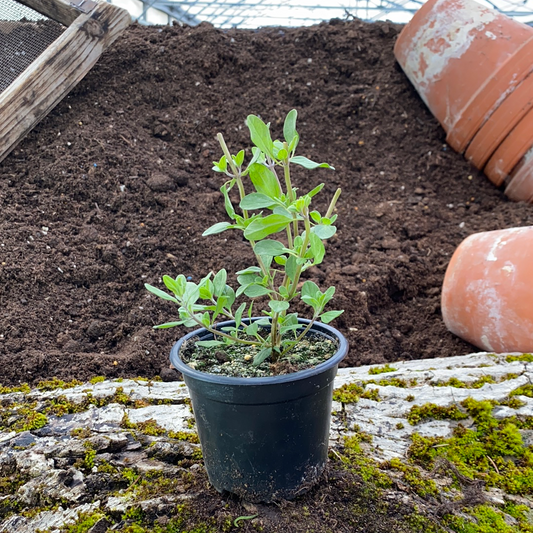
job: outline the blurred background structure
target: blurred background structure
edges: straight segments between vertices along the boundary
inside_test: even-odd
[[[407,22],[424,2],[420,0],[109,0],[113,3],[128,10],[134,19],[143,24],[169,24],[175,21],[195,26],[205,20],[217,27],[224,28],[236,27],[243,28],[256,28],[264,26],[303,26],[315,24],[335,18],[345,19],[353,17],[368,21],[385,20],[402,23]],[[528,24],[533,24],[533,0],[514,1],[510,0],[477,0],[481,3],[499,10]]]

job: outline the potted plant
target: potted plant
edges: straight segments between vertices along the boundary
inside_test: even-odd
[[[342,334],[327,324],[343,312],[324,309],[334,295],[335,287],[323,291],[311,280],[299,281],[309,267],[322,263],[325,253],[324,241],[335,234],[335,206],[341,190],[335,192],[324,215],[310,208],[312,200],[323,188],[322,184],[302,194],[291,184],[291,167],[296,164],[308,169],[333,167],[294,154],[300,138],[296,130],[297,111],[291,110],[285,120],[283,129],[284,141],[271,140],[270,125],[253,115],[246,117],[252,143],[250,162],[244,167],[245,150],[231,156],[221,133],[218,138],[223,154],[212,169],[228,178],[220,189],[230,221],[219,222],[205,231],[204,236],[217,234],[230,229],[241,230],[258,263],[236,273],[239,286],[236,291],[228,285],[226,269],[210,273],[196,284],[183,275],[162,277],[168,292],[147,284],[149,292],[178,305],[178,320],[154,327],[167,328],[176,326],[201,327],[179,340],[172,348],[170,358],[174,367],[182,373],[189,389],[208,477],[216,489],[237,494],[249,501],[269,501],[293,498],[309,489],[321,476],[327,462],[333,381],[339,364],[349,349]],[[289,309],[298,299],[310,308],[310,319],[301,318]],[[261,317],[254,317],[252,310],[257,298],[266,301]],[[251,300],[234,308],[235,301],[243,295]],[[246,193],[244,179],[253,186],[253,192]],[[271,237],[281,233],[278,241]]]

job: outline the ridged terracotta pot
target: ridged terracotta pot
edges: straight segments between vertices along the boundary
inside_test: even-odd
[[[506,137],[533,107],[533,74],[531,74],[519,84],[490,116],[482,126],[469,145],[465,153],[465,157],[478,169],[483,169],[489,159]],[[533,67],[533,47],[528,60]]]
[[[454,253],[446,272],[442,292],[442,312],[445,324],[450,331],[479,348],[491,352],[533,352],[533,226],[478,233],[470,236],[462,242]]]
[[[396,58],[424,101],[447,133],[447,141],[456,151],[463,152],[483,124],[513,90],[533,71],[533,28],[521,23],[471,0],[429,0],[418,11],[402,31],[395,45]]]
[[[533,109],[531,109],[515,127],[511,131],[493,154],[485,166],[484,171],[488,178],[496,185],[501,185],[510,174],[527,152],[533,145]]]
[[[510,177],[510,181],[505,189],[505,193],[511,200],[533,203],[533,148],[531,148],[525,155]]]

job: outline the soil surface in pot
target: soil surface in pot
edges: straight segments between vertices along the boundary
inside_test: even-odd
[[[508,201],[501,192],[444,143],[445,136],[393,58],[393,46],[400,27],[392,24],[337,20],[309,28],[220,31],[205,23],[197,27],[131,27],[67,97],[0,165],[0,384],[33,384],[50,377],[85,380],[93,376],[124,377],[163,375],[164,379],[174,379],[167,360],[171,345],[185,329],[155,331],[152,326],[172,319],[173,304],[156,299],[143,288],[145,282],[158,286],[162,275],[182,273],[199,281],[210,269],[234,272],[253,264],[249,246],[237,232],[201,238],[202,231],[225,218],[220,177],[211,172],[212,161],[220,157],[215,134],[221,130],[233,152],[250,144],[244,118],[252,112],[271,122],[274,135],[280,137],[283,118],[292,107],[299,111],[300,155],[332,163],[337,169],[295,172],[293,183],[304,191],[326,182],[318,207],[321,212],[338,186],[343,192],[338,204],[338,234],[328,242],[325,262],[307,275],[322,287],[335,284],[337,291],[330,308],[346,310],[332,325],[347,336],[352,350],[342,365],[347,366],[464,354],[477,350],[445,330],[440,311],[441,284],[452,252],[472,232],[533,224],[533,207]]]

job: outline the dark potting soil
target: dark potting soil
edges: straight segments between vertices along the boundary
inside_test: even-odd
[[[445,135],[393,59],[393,46],[400,27],[389,23],[334,21],[309,28],[220,31],[205,23],[197,27],[131,27],[101,59],[94,69],[0,165],[0,382],[6,386],[54,377],[84,380],[94,376],[121,377],[169,375],[169,348],[185,329],[152,330],[153,325],[174,319],[172,303],[158,300],[143,288],[145,282],[158,286],[162,275],[182,273],[197,281],[212,269],[240,270],[252,263],[250,248],[237,232],[202,238],[201,233],[215,222],[225,220],[220,177],[211,172],[211,161],[220,157],[215,136],[221,130],[233,152],[249,144],[244,118],[252,112],[271,122],[274,135],[280,136],[284,115],[294,107],[299,112],[300,154],[335,165],[336,170],[297,171],[293,182],[305,191],[325,181],[321,211],[338,186],[343,190],[338,206],[338,234],[328,242],[325,262],[308,275],[322,287],[336,285],[337,291],[331,308],[346,311],[334,324],[352,344],[345,366],[465,354],[477,350],[445,330],[440,311],[440,291],[447,263],[458,244],[472,232],[533,224],[533,207],[508,201],[504,194],[445,144]]]

